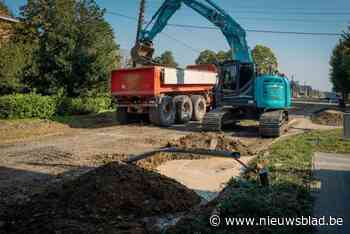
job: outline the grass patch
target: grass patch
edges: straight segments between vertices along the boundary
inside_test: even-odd
[[[111,126],[117,125],[116,117],[116,113],[115,110],[106,110],[96,114],[82,115],[75,115],[57,116],[53,116],[52,120],[60,123],[68,125],[73,128],[95,128]]]
[[[44,137],[51,135],[59,135],[65,133],[70,128],[65,125],[50,120],[34,119],[17,119],[15,120],[0,120],[0,144],[13,143],[18,141],[31,139],[35,138]]]
[[[117,121],[115,119],[115,110],[108,110],[95,114],[86,115],[68,116],[54,116],[47,120],[43,119],[34,118],[20,119],[16,119],[4,120],[0,119],[0,144],[13,143],[17,141],[26,140],[36,138],[45,137],[51,135],[59,135],[73,131],[72,128],[96,128],[113,126],[117,125]]]
[[[319,132],[314,132],[307,135],[305,137],[306,140],[312,143],[314,151],[316,151],[328,153],[350,153],[350,140],[343,139],[343,129],[337,129],[335,130]]]
[[[243,176],[244,180],[240,179],[232,179],[217,200],[209,204],[210,209],[206,207],[192,217],[181,220],[174,228],[170,229],[168,233],[187,233],[188,230],[201,233],[299,233],[313,233],[313,227],[309,226],[248,226],[235,226],[229,227],[222,225],[216,229],[209,226],[209,218],[214,209],[219,213],[221,217],[240,217],[253,218],[282,217],[291,217],[312,216],[313,208],[313,199],[311,195],[310,186],[313,182],[312,173],[312,159],[314,152],[319,151],[333,153],[350,153],[350,140],[342,140],[342,134],[341,130],[332,130],[330,131],[318,131],[303,134],[279,141],[272,145],[268,153],[262,153],[250,164],[256,167],[266,166],[269,171],[271,187],[267,188],[262,188],[257,182],[256,175],[247,173]]]

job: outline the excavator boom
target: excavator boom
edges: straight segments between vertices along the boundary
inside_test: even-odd
[[[151,64],[154,51],[153,43],[153,39],[167,26],[169,21],[176,11],[180,9],[183,4],[192,9],[208,20],[213,24],[219,28],[225,37],[232,51],[232,60],[236,60],[245,63],[253,63],[250,50],[247,44],[246,37],[246,33],[244,29],[229,15],[221,8],[215,4],[212,0],[204,0],[207,4],[204,3],[197,0],[165,0],[161,7],[159,9],[154,15],[148,24],[145,29],[141,30],[139,38],[135,46],[132,50],[132,58],[134,62],[141,64]],[[152,25],[152,28],[148,28]]]

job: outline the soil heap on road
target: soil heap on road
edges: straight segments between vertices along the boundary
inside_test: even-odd
[[[226,134],[216,133],[194,133],[183,137],[176,141],[169,144],[169,146],[190,149],[212,149],[228,151],[236,151],[240,152],[242,156],[254,155],[250,148],[238,139],[224,135]]]
[[[186,211],[198,204],[201,200],[195,193],[174,180],[154,172],[143,169],[139,167],[118,162],[112,162],[89,172],[72,181],[68,181],[56,188],[51,188],[46,192],[32,197],[30,201],[23,205],[15,205],[8,207],[6,216],[0,218],[4,225],[0,226],[0,233],[116,233],[148,233],[144,218],[166,214]]]
[[[313,117],[313,122],[317,123],[318,124],[332,126],[342,126],[343,124],[343,112],[339,111],[331,110],[325,110],[327,111],[323,111],[317,114]]]

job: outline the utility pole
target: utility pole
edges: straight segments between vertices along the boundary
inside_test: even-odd
[[[144,19],[145,8],[146,0],[140,0],[139,14],[138,21],[137,32],[136,36],[136,40],[135,45],[138,45],[139,43],[140,36],[143,29]],[[136,64],[133,60],[133,67],[136,67]]]

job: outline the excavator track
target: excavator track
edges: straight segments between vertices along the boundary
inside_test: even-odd
[[[284,110],[277,110],[273,111],[269,111],[264,113],[260,116],[259,123],[259,132],[262,137],[278,137],[283,134],[285,130],[287,121],[288,121],[288,116]]]
[[[211,111],[207,113],[206,114],[203,119],[201,124],[203,132],[204,131],[222,131],[223,126],[227,124],[235,122],[232,115],[231,111],[227,109],[223,109],[219,108]]]

